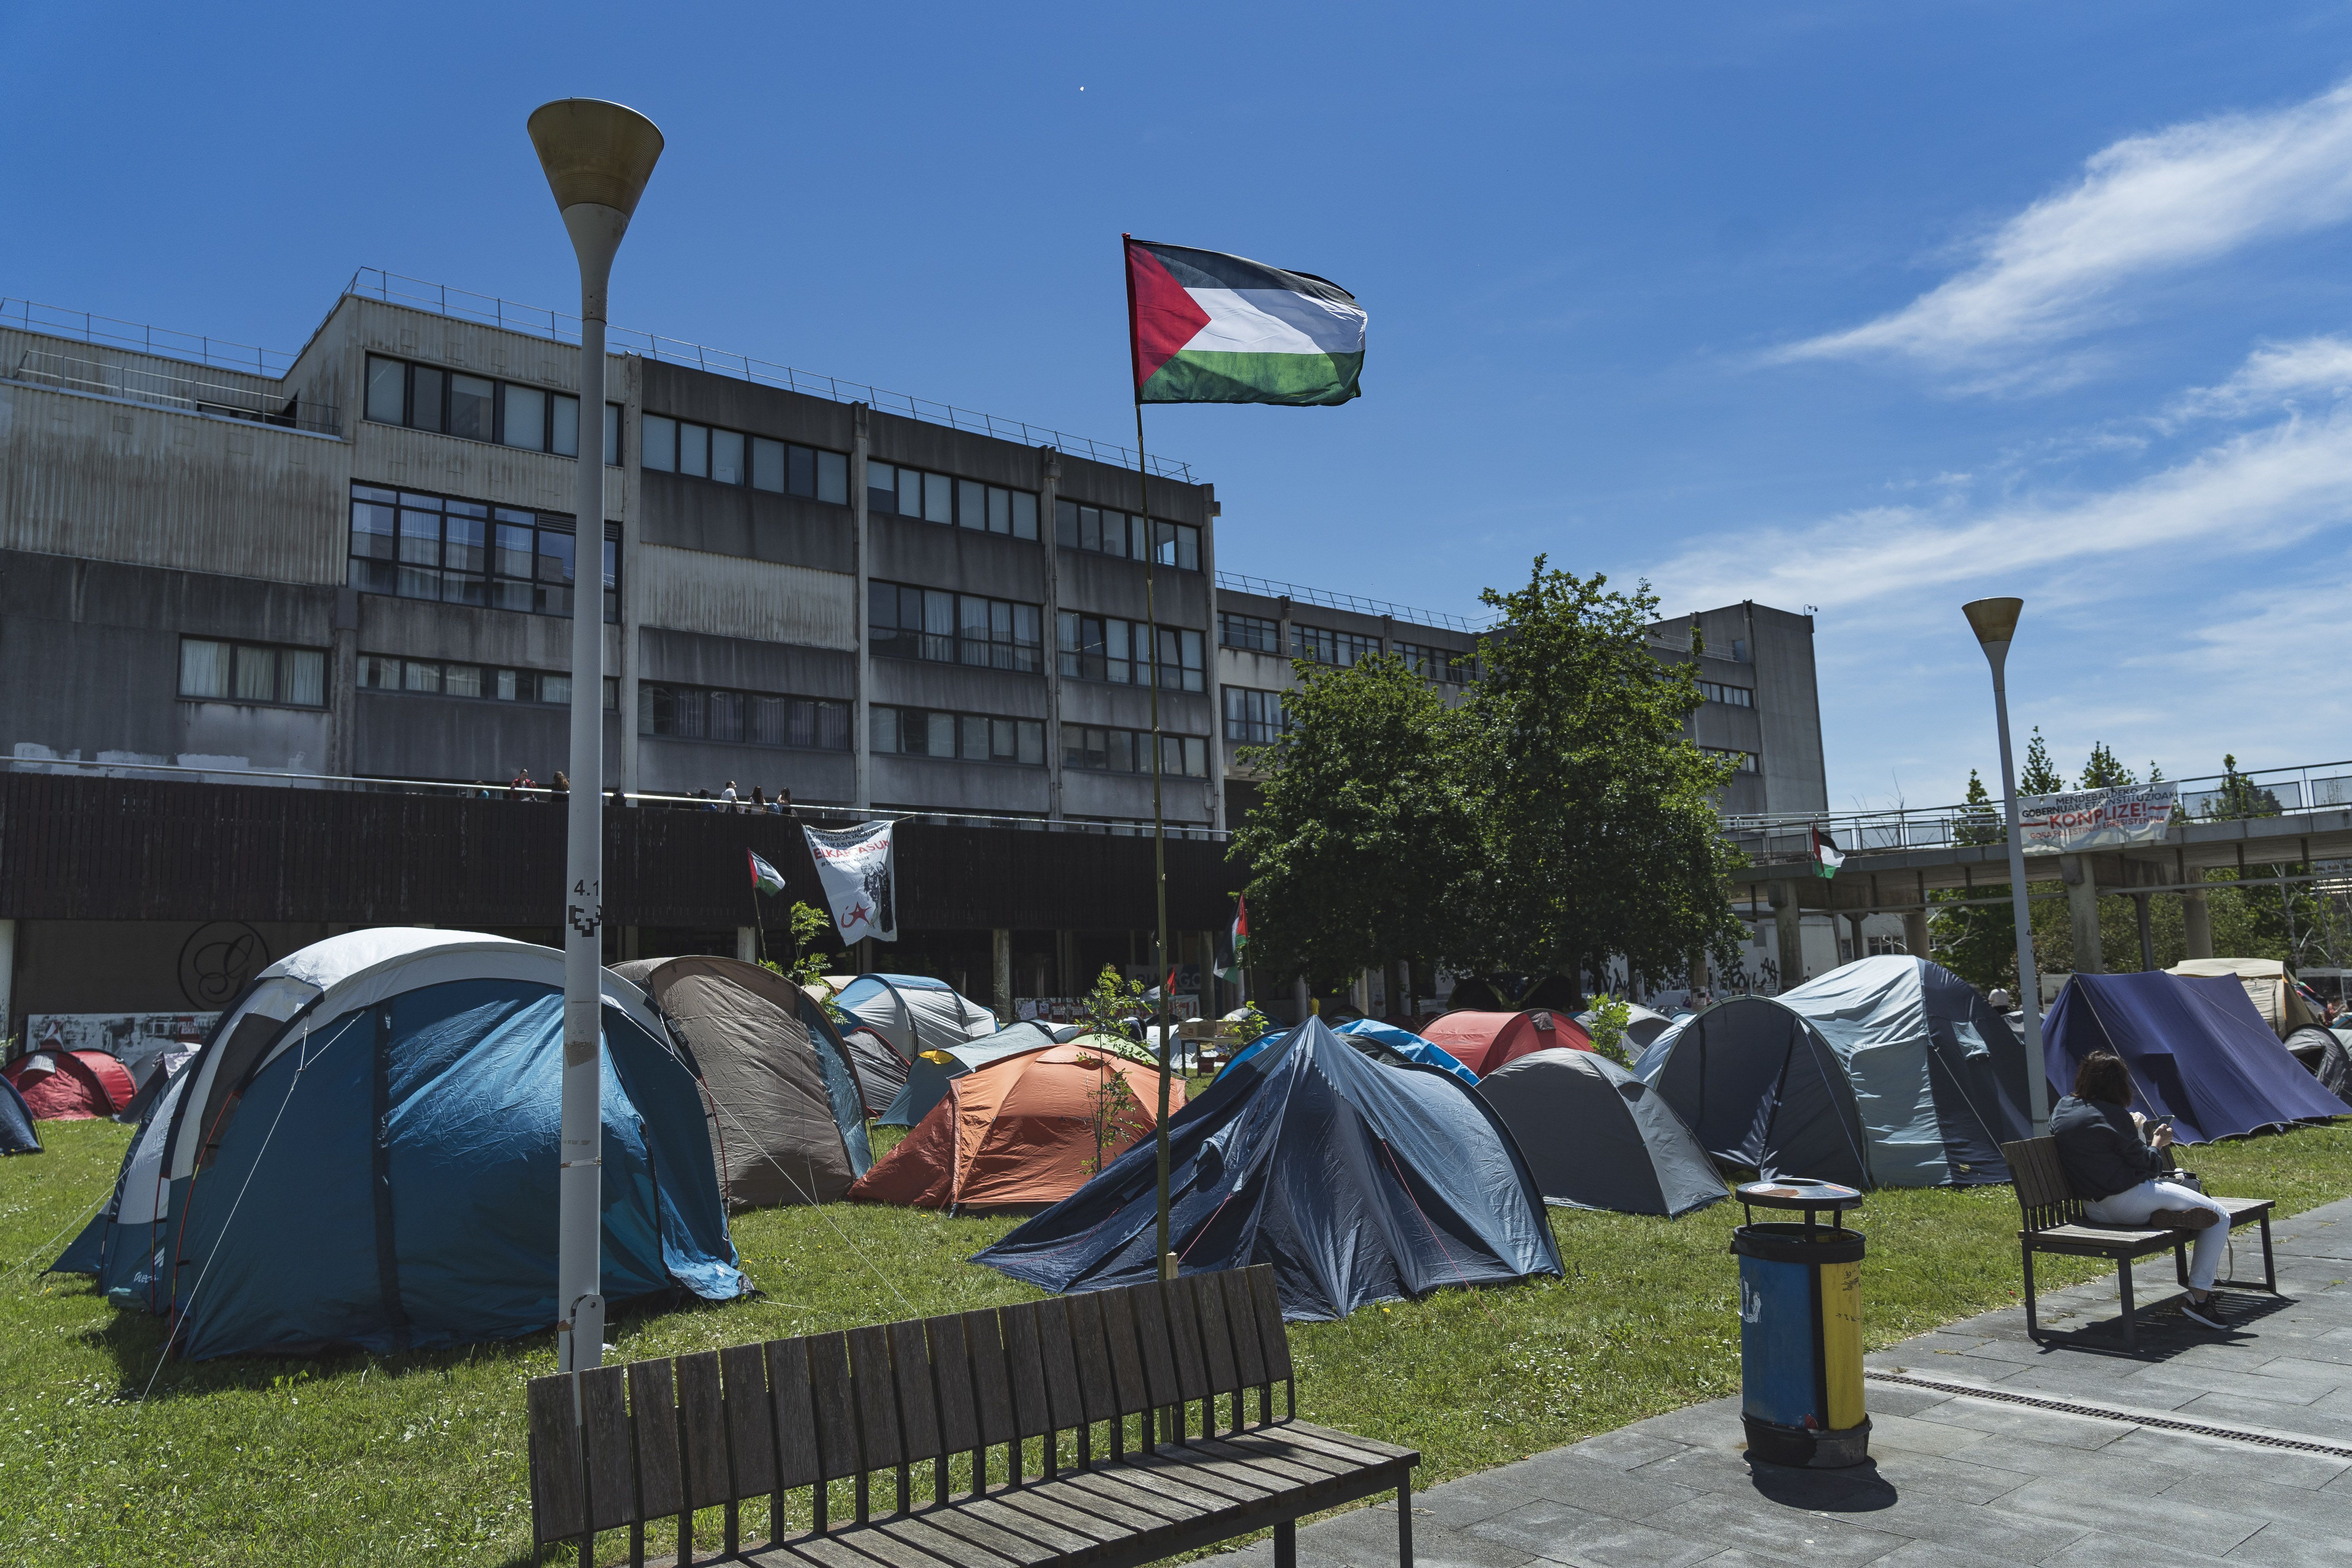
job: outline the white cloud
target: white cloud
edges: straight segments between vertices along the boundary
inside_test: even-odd
[[[2012,350],[2076,335],[2111,310],[2116,288],[2137,278],[2208,261],[2261,239],[2326,226],[2352,217],[2352,83],[2273,113],[2215,117],[2117,142],[2090,158],[2077,184],[2040,200],[1980,240],[1977,264],[1895,311],[1855,328],[1818,337],[1781,351],[1781,358],[1841,357],[1876,353],[1906,355],[1941,368],[1979,367]],[[1994,377],[1986,390],[2011,384]]]
[[[2310,394],[2335,399],[2352,390],[2352,338],[2321,335],[2288,342],[2265,345],[2253,351],[2235,374],[2217,386],[2190,390],[2176,401],[2169,412],[2173,417],[2225,416],[2273,409]]]

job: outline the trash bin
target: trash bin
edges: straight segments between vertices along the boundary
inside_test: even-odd
[[[1769,1463],[1807,1468],[1842,1468],[1866,1459],[1870,1423],[1864,1409],[1858,1276],[1865,1237],[1842,1226],[1843,1211],[1861,1202],[1860,1192],[1833,1184],[1783,1180],[1746,1184],[1737,1190],[1750,1221],[1735,1230],[1730,1250],[1738,1258],[1744,1424],[1750,1458]],[[1802,1223],[1754,1223],[1753,1208],[1804,1210]],[[1825,1209],[1832,1217],[1830,1225],[1816,1224],[1814,1215]]]

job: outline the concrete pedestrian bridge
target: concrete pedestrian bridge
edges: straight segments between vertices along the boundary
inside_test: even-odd
[[[2065,898],[2069,906],[2077,972],[2098,973],[2105,968],[2095,903],[2100,896],[2129,896],[2137,902],[2142,968],[2154,968],[2148,900],[2160,895],[2182,899],[2189,957],[2213,957],[2207,892],[2237,884],[2275,888],[2352,881],[2352,761],[2180,781],[2180,804],[2159,841],[2079,854],[2027,851],[2024,860],[2029,898]],[[1797,931],[1802,912],[1826,912],[1853,921],[1855,952],[1863,952],[1862,921],[1873,913],[1902,916],[1910,952],[1927,952],[1928,894],[1960,892],[1960,902],[2007,903],[2010,876],[2000,805],[1726,817],[1725,831],[1749,862],[1733,874],[1736,900],[1775,915],[1781,973],[1804,973]],[[1817,827],[1845,853],[1834,878],[1819,877],[1811,846]]]

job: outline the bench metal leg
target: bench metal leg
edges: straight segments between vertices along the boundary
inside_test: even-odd
[[[2118,1259],[2118,1274],[2122,1311],[2123,1341],[2126,1352],[2136,1349],[2135,1303],[2131,1260],[2128,1257]]]
[[[1297,1568],[1296,1521],[1285,1521],[1275,1527],[1274,1535],[1275,1553],[1276,1568]]]
[[[2023,1295],[2029,1338],[2033,1342],[2040,1342],[2036,1313],[2035,1290],[2032,1258],[2034,1249],[2029,1244],[2021,1246],[2023,1282]]]
[[[1401,1482],[1396,1495],[1399,1519],[1399,1568],[1413,1568],[1412,1521],[1412,1501],[1410,1477]]]
[[[2260,1227],[2265,1272],[2265,1289],[2274,1296],[2278,1294],[2272,1243],[2270,1213],[2266,1209],[2260,1219]]]

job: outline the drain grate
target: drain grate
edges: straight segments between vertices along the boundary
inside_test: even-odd
[[[1871,1380],[1940,1393],[2158,1429],[2180,1432],[2269,1447],[2315,1453],[2340,1458],[2352,1458],[2352,1446],[2289,1436],[2258,1429],[2209,1425],[2151,1413],[2081,1404],[2004,1390],[1871,1369],[1864,1373]]]

